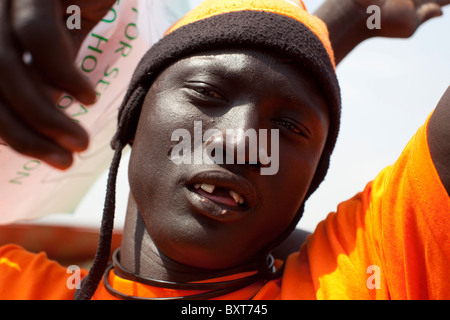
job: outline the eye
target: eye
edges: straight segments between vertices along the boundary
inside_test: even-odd
[[[223,97],[218,93],[215,90],[207,88],[196,88],[192,90],[194,90],[200,94],[211,98],[219,99],[223,99]]]
[[[273,121],[273,122],[280,126],[281,126],[287,129],[296,134],[306,137],[310,137],[311,134],[309,130],[305,126],[298,124],[296,124],[290,121],[283,119],[277,119]]]
[[[189,81],[186,86],[187,88],[191,90],[199,97],[203,99],[207,99],[226,100],[224,96],[219,89],[214,86],[204,82]]]

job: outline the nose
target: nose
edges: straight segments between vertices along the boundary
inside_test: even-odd
[[[250,128],[244,131],[242,128],[231,128],[233,129],[215,130],[208,130],[205,134],[205,142],[206,140],[205,151],[214,163],[223,164],[247,164],[258,165],[258,135],[256,129]]]
[[[221,154],[223,155],[223,164],[250,164],[254,165],[258,164],[258,129],[262,126],[261,121],[258,115],[257,104],[252,101],[245,101],[232,107],[218,119],[216,118],[215,123],[217,127],[204,134],[211,133],[211,139],[206,140],[206,148],[211,150],[214,154],[217,161]]]
[[[277,147],[272,146],[276,141],[271,138],[269,144],[268,134],[273,135],[272,130],[269,130],[270,126],[270,119],[261,118],[252,103],[235,107],[222,117],[218,128],[210,129],[205,132],[205,150],[212,163],[221,164],[242,164],[251,165],[259,168],[269,165],[274,152]],[[271,151],[271,157],[268,156]]]

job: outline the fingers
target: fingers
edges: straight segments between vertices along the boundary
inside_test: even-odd
[[[12,3],[12,23],[14,32],[21,46],[31,53],[34,65],[51,85],[74,96],[78,100],[83,103],[89,104],[94,102],[96,98],[96,93],[87,80],[82,76],[73,63],[75,55],[75,50],[67,32],[60,18],[61,11],[59,1],[55,0],[14,0]]]
[[[83,151],[87,146],[87,139],[85,131],[68,117],[55,107],[51,99],[48,97],[42,84],[35,82],[29,71],[26,70],[18,57],[12,54],[6,58],[6,54],[0,55],[0,66],[3,76],[7,77],[8,81],[3,82],[0,88],[0,94],[4,103],[12,107],[13,111],[12,113],[21,119],[24,125],[27,125],[39,134],[55,141],[63,147],[73,151]]]
[[[417,10],[416,10],[419,20],[419,24],[421,24],[433,18],[438,17],[443,15],[442,7],[443,7],[450,4],[450,0],[427,0],[423,1],[420,1],[418,5],[417,6]]]
[[[440,5],[436,3],[426,3],[422,5],[417,9],[417,15],[419,20],[419,24],[421,24],[433,18],[441,16],[443,13]]]
[[[0,5],[0,136],[7,144],[20,153],[40,159],[58,168],[67,168],[72,163],[72,154],[86,149],[88,145],[88,136],[84,129],[77,124],[55,106],[55,99],[50,93],[65,91],[70,93],[81,101],[92,102],[95,98],[95,93],[88,83],[75,69],[73,65],[73,54],[71,50],[69,40],[60,29],[57,21],[60,16],[55,13],[55,0],[39,1],[39,7],[34,0],[1,0]],[[25,64],[22,58],[24,52],[31,52],[32,62],[31,66]],[[12,18],[17,29],[13,30]]]
[[[442,7],[446,5],[449,5],[450,4],[450,0],[436,0],[434,1]]]
[[[0,102],[0,135],[3,141],[15,150],[24,155],[39,159],[59,169],[67,169],[73,162],[72,154],[59,146],[38,135],[32,131],[12,114],[4,104]]]

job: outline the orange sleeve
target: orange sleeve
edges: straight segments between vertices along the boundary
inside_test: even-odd
[[[34,254],[16,245],[6,245],[0,248],[0,300],[64,300],[73,299],[74,289],[70,289],[67,283],[71,284],[75,283],[74,273],[70,272],[64,267],[55,262],[48,259],[45,253]],[[86,271],[80,268],[80,279],[85,275]]]
[[[406,147],[395,164],[383,170],[374,181],[368,184],[364,191],[338,206],[337,212],[330,214],[316,229],[313,235],[309,237],[299,253],[294,254],[287,260],[281,293],[281,299],[311,298],[326,299],[450,299],[450,273],[447,268],[450,264],[450,199],[433,164],[427,142],[427,123],[416,134]]]

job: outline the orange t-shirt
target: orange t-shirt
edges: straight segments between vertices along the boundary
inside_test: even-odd
[[[450,198],[440,180],[431,158],[427,141],[427,125],[423,125],[408,144],[395,164],[386,168],[360,193],[351,199],[340,204],[336,212],[329,215],[316,229],[299,251],[287,257],[283,278],[265,283],[259,282],[221,298],[229,299],[450,299],[450,273],[448,269],[450,261]],[[67,269],[48,259],[45,254],[33,254],[13,245],[0,247],[0,299],[72,299],[74,290],[67,287],[68,278],[73,275]],[[120,278],[111,271],[107,280],[115,290],[130,295],[162,297],[189,293],[151,287]],[[113,299],[102,282],[92,298],[97,299]],[[87,274],[83,269],[81,276]]]

